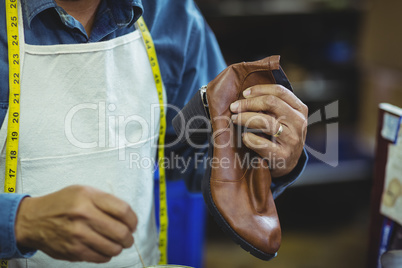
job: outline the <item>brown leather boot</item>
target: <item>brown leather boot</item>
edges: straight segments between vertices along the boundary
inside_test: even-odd
[[[291,86],[279,64],[279,56],[272,56],[255,62],[234,64],[228,67],[190,100],[186,106],[175,118],[173,122],[176,132],[181,139],[191,143],[200,143],[203,137],[193,129],[202,129],[211,124],[212,130],[208,136],[209,143],[208,162],[207,169],[203,179],[202,192],[209,210],[220,227],[237,243],[253,255],[264,260],[269,260],[275,256],[280,246],[281,240],[281,229],[271,189],[271,177],[267,160],[260,157],[242,143],[241,136],[245,129],[234,125],[230,119],[232,114],[229,108],[231,103],[243,98],[242,92],[249,87],[259,84],[280,84],[291,90]],[[203,121],[202,116],[210,119]],[[194,132],[188,133],[189,129]]]

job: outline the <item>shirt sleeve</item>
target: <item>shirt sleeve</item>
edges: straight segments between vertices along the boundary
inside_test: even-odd
[[[194,96],[201,86],[206,85],[218,75],[227,66],[224,60],[215,36],[200,14],[197,20],[193,24],[193,28],[191,29],[186,61],[181,84],[178,89],[178,94],[174,103],[174,107],[183,108],[189,100]],[[180,159],[186,159],[187,162],[183,162],[178,168],[171,169],[167,171],[168,178],[184,178],[188,189],[192,192],[197,192],[201,190],[201,183],[206,167],[206,159],[208,147],[207,142],[202,146],[195,148],[187,144],[176,144],[167,150],[168,155],[176,154],[180,156]],[[177,137],[171,124],[167,128],[167,141],[176,141]],[[177,112],[172,111],[168,116],[167,120],[170,123]]]
[[[20,250],[17,246],[14,229],[16,215],[18,210],[19,205],[23,198],[27,197],[27,195],[19,194],[5,194],[0,194],[0,255],[0,259],[23,258],[27,258],[33,256],[36,250],[28,250],[24,251]]]

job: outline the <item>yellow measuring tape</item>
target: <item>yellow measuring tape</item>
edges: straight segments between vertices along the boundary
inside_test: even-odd
[[[20,51],[19,46],[18,15],[17,0],[6,0],[6,14],[8,47],[9,71],[9,111],[6,149],[5,178],[4,193],[14,193],[16,190],[16,186],[18,155],[19,129],[20,113]],[[166,127],[166,116],[164,107],[162,79],[154,45],[152,38],[142,17],[138,20],[138,24],[143,37],[150,62],[158,94],[160,109],[160,123],[159,136],[158,159],[162,160],[164,156],[164,147]],[[167,204],[165,174],[164,166],[159,164],[159,187],[160,193],[159,197],[160,205],[160,209],[159,213],[160,219],[159,249],[161,253],[160,264],[167,264],[167,229],[168,225]],[[8,268],[8,260],[0,260],[0,268]]]
[[[9,99],[8,122],[6,149],[5,178],[4,193],[14,193],[16,189],[16,181],[18,157],[19,128],[20,114],[20,61],[19,44],[18,21],[18,15],[17,0],[6,0],[6,21],[7,27],[8,49],[9,75]],[[0,268],[8,268],[8,260],[0,260]]]
[[[17,0],[7,0],[6,3],[7,30],[8,44],[9,77],[9,111],[7,139],[6,156],[6,165],[5,184],[4,191],[7,193],[15,193],[18,152],[19,128],[20,98],[20,59],[19,46],[18,21]]]
[[[167,264],[167,244],[168,220],[167,207],[166,184],[165,171],[161,160],[164,158],[164,147],[166,127],[166,120],[165,109],[163,99],[163,92],[162,79],[157,58],[156,52],[152,38],[143,18],[141,16],[138,21],[139,28],[142,34],[148,55],[157,89],[160,107],[160,118],[159,141],[158,153],[159,165],[159,192],[160,190],[159,199],[159,219],[160,223],[159,242],[159,249],[161,254],[159,264]]]

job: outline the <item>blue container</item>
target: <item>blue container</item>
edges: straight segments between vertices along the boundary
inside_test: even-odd
[[[169,223],[168,230],[168,260],[169,264],[173,264],[184,265],[198,268],[202,267],[204,242],[205,236],[206,209],[202,194],[189,193],[186,188],[184,180],[166,181]],[[159,226],[159,191],[157,174],[155,174],[155,208],[157,223]]]

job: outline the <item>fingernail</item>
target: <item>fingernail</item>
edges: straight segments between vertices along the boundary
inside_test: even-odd
[[[251,93],[251,89],[245,89],[247,90],[243,91],[243,96],[245,97],[250,95]]]
[[[232,121],[236,121],[238,117],[238,115],[232,115],[231,118]]]
[[[237,111],[237,109],[239,106],[239,102],[237,101],[235,102],[230,105],[230,109],[233,111]]]

